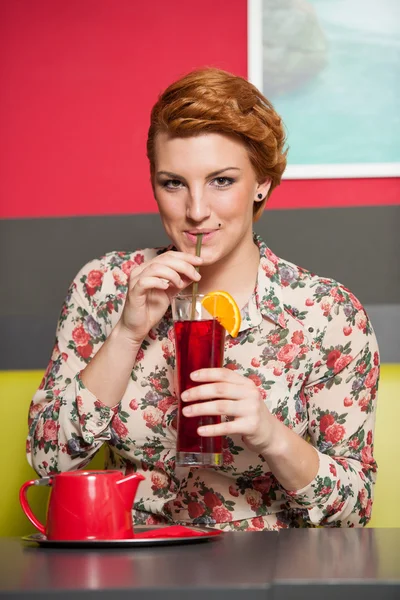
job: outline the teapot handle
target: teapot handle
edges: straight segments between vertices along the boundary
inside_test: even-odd
[[[45,534],[45,527],[37,518],[33,513],[28,501],[27,496],[27,491],[30,486],[45,486],[52,485],[53,481],[51,477],[44,477],[41,479],[35,480],[31,480],[26,482],[21,486],[19,494],[19,499],[23,510],[25,514],[31,523],[43,534]]]

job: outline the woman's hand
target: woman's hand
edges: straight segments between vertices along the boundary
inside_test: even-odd
[[[246,445],[249,449],[259,454],[263,454],[270,444],[276,421],[264,402],[259,391],[253,381],[227,368],[210,368],[192,372],[191,377],[194,382],[203,384],[185,391],[181,397],[184,402],[202,401],[183,408],[184,417],[192,417],[218,415],[223,415],[234,418],[234,420],[198,428],[198,434],[207,437],[241,434]]]
[[[202,259],[194,255],[173,251],[169,251],[154,258],[131,271],[128,284],[128,292],[124,308],[118,326],[127,332],[129,339],[134,342],[140,344],[154,325],[160,321],[171,302],[171,298],[195,281],[199,281],[201,277],[194,267],[202,265]]]

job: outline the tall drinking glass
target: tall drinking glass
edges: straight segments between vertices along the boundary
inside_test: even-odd
[[[222,437],[200,437],[197,432],[198,426],[221,423],[221,416],[185,417],[182,413],[182,408],[190,403],[181,401],[180,396],[184,391],[200,384],[194,382],[189,376],[193,371],[205,368],[223,367],[225,329],[202,306],[203,295],[193,295],[179,295],[174,298],[172,303],[175,337],[177,379],[179,395],[178,408],[178,420],[177,453],[176,464],[180,466],[219,466],[223,465],[222,442]]]

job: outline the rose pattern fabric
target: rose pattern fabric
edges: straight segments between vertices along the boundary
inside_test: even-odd
[[[231,530],[254,530],[317,526],[346,527],[363,526],[370,520],[377,466],[373,456],[373,442],[379,368],[379,355],[375,335],[362,305],[350,291],[332,279],[323,278],[278,257],[255,235],[260,253],[260,263],[255,291],[242,311],[242,327],[237,338],[226,337],[225,366],[251,379],[259,389],[263,400],[278,419],[312,444],[319,457],[319,471],[312,482],[301,490],[285,490],[272,474],[264,457],[256,455],[247,449],[239,436],[224,439],[224,466],[213,469],[175,467],[177,397],[174,373],[175,360],[173,327],[170,309],[143,342],[124,395],[119,405],[109,409],[84,386],[79,375],[104,342],[121,315],[130,271],[168,248],[149,249],[132,252],[112,252],[87,264],[72,282],[61,311],[55,344],[47,370],[30,406],[27,452],[29,462],[41,476],[84,467],[102,445],[106,444],[106,467],[141,472],[147,479],[140,484],[133,510],[135,523],[191,523]]]

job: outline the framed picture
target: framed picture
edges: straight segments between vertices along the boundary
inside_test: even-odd
[[[400,177],[400,0],[248,0],[248,79],[259,88],[281,114],[287,130],[289,151],[286,178],[291,179],[375,177]]]

